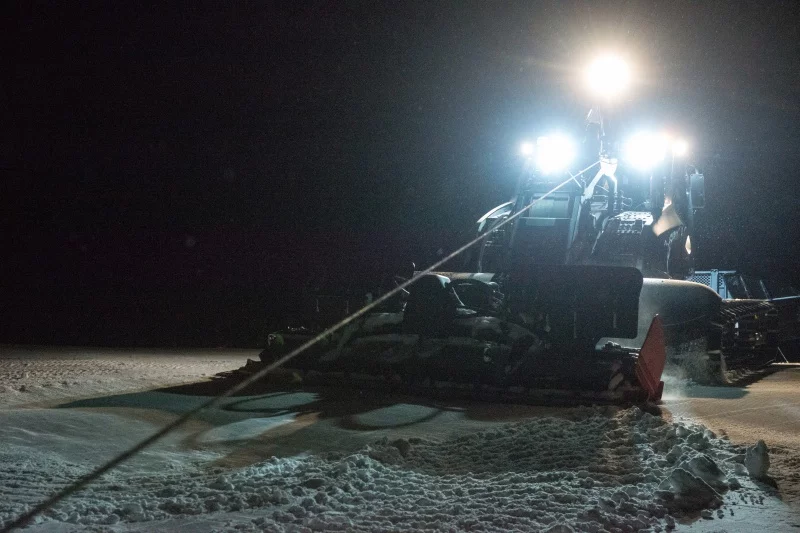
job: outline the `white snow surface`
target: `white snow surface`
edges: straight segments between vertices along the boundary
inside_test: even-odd
[[[259,353],[254,350],[194,350],[187,352],[176,349],[167,350],[88,348],[68,347],[58,348],[27,346],[0,346],[0,408],[28,405],[127,391],[144,390],[168,384],[191,383],[223,371],[238,368],[247,357]]]
[[[771,443],[783,433],[763,432],[768,445],[745,447],[757,440],[748,429],[766,413],[794,422],[795,405],[786,394],[798,372],[787,372],[742,396],[749,403],[737,410],[718,400],[686,397],[667,404],[674,416],[678,407],[684,419],[655,416],[634,408],[595,407],[544,409],[515,406],[445,406],[423,402],[339,400],[308,391],[232,398],[218,410],[207,412],[40,517],[25,531],[55,533],[78,531],[114,532],[275,531],[664,531],[785,531],[800,527],[797,515],[779,502],[761,475],[776,475],[784,494],[795,482],[792,442],[784,434],[783,449]],[[179,414],[205,400],[207,396],[164,390],[164,386],[203,381],[215,373],[240,367],[249,353],[212,351],[188,353],[67,349],[1,348],[0,363],[0,527],[67,484],[146,437]],[[726,417],[719,437],[696,421],[691,410],[701,408],[712,425]],[[745,434],[742,445],[732,444],[722,429],[730,426]],[[780,393],[768,412],[761,396],[775,389]]]
[[[637,409],[576,408],[565,418],[543,418],[499,425],[486,431],[435,440],[416,438],[377,441],[353,453],[330,453],[274,458],[242,468],[215,468],[209,458],[193,454],[194,460],[163,454],[157,468],[142,469],[132,465],[111,473],[43,516],[33,530],[52,531],[53,521],[77,525],[82,529],[105,531],[126,529],[135,524],[149,531],[153,521],[246,511],[248,516],[220,529],[238,531],[662,531],[674,525],[674,516],[714,510],[718,517],[725,516],[726,507],[762,502],[764,494],[749,478],[743,464],[745,451],[701,426],[670,423]],[[20,429],[3,431],[4,445],[0,451],[0,523],[6,523],[54,490],[90,470],[86,461],[75,462],[75,449],[59,450],[55,434]],[[41,438],[52,440],[42,452]],[[206,524],[194,530],[213,530]]]

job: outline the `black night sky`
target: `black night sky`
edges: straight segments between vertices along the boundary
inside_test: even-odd
[[[511,195],[520,166],[518,142],[557,125],[578,132],[590,103],[576,73],[594,51],[612,48],[631,54],[642,80],[629,94],[620,114],[627,122],[670,127],[691,137],[693,159],[706,174],[709,206],[704,215],[697,267],[738,268],[800,285],[797,214],[800,203],[800,2],[468,2],[441,2],[288,2],[84,3],[20,2],[6,10],[0,99],[1,343],[253,346],[310,276],[327,269],[329,282],[353,286],[380,281],[382,274],[411,259],[421,265],[470,238],[476,218]]]

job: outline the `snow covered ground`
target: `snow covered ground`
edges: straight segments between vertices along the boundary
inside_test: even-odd
[[[250,391],[201,416],[168,438],[57,507],[27,531],[554,531],[661,531],[674,526],[687,531],[787,531],[800,526],[800,517],[779,498],[793,500],[800,435],[799,397],[771,398],[769,390],[800,393],[800,368],[788,368],[742,389],[673,388],[661,417],[632,408],[567,408],[443,403],[321,390],[296,392]],[[0,497],[0,522],[6,522],[56,489],[153,432],[156,428],[199,403],[221,386],[207,377],[240,367],[252,352],[156,353],[3,349],[0,353]],[[745,447],[769,432],[743,426],[768,419],[775,408],[788,411],[781,420],[784,436],[770,454],[772,483],[752,480],[745,466]],[[748,414],[758,405],[762,415],[724,435],[737,410]],[[756,403],[742,407],[743,399]]]
[[[193,382],[236,367],[248,357],[255,357],[258,352],[251,350],[164,350],[124,349],[16,347],[0,346],[0,408],[25,405],[44,404],[62,399],[148,389],[165,385]]]

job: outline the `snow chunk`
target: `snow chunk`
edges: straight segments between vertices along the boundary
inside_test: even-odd
[[[705,481],[682,468],[676,468],[671,474],[669,479],[672,486],[677,497],[676,502],[679,507],[688,510],[697,510],[719,502],[718,494]]]
[[[719,489],[724,489],[727,485],[724,479],[724,474],[713,460],[706,455],[698,455],[689,461],[688,465],[691,472],[712,487]]]
[[[215,481],[209,484],[209,488],[225,491],[229,491],[234,489],[234,485],[224,476],[219,476]]]
[[[756,479],[764,479],[767,475],[770,464],[767,446],[763,440],[759,440],[756,445],[747,448],[744,463],[750,476]]]

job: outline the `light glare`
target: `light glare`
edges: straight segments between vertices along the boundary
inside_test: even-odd
[[[683,139],[676,139],[672,144],[672,154],[678,157],[682,157],[686,155],[688,151],[689,146],[687,141]]]
[[[536,145],[536,165],[543,174],[550,174],[556,172],[564,171],[571,164],[575,157],[575,148],[573,142],[568,137],[561,135],[553,135],[549,136],[538,137]]]
[[[529,157],[533,156],[535,149],[534,143],[526,142],[521,143],[520,147],[520,151],[521,155],[525,157]]]
[[[629,85],[631,76],[629,67],[626,62],[617,56],[607,55],[599,58],[590,64],[586,74],[586,78],[590,89],[595,95],[604,98],[611,99],[622,93]]]
[[[631,165],[641,170],[650,170],[664,160],[667,151],[668,143],[667,139],[662,135],[657,135],[650,133],[641,133],[632,137],[625,145],[625,158]]]

